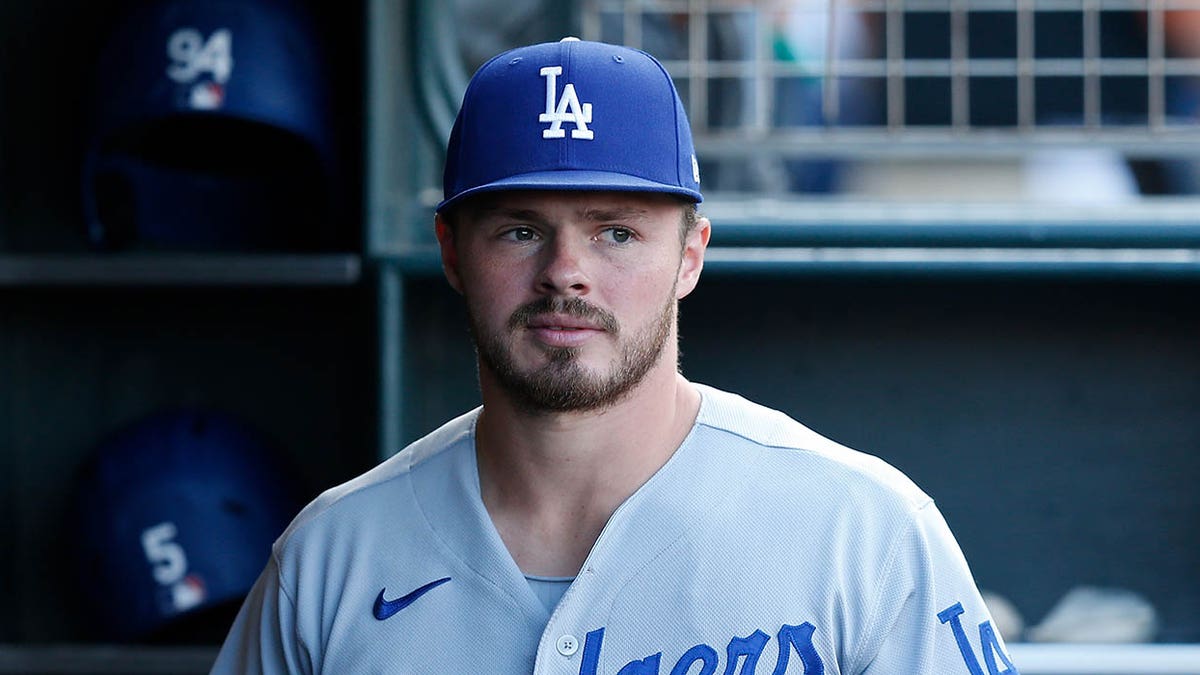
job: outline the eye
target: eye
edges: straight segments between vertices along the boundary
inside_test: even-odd
[[[513,241],[520,242],[527,242],[532,241],[537,238],[537,234],[532,228],[526,227],[514,227],[504,232],[502,236]]]
[[[634,239],[634,234],[632,230],[622,227],[612,227],[605,230],[604,233],[611,242],[619,244],[628,243]]]

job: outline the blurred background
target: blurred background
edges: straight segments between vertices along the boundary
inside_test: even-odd
[[[504,48],[571,35],[637,46],[657,56],[675,79],[693,125],[713,237],[702,286],[681,305],[683,372],[787,412],[816,431],[894,463],[938,500],[1025,675],[1200,673],[1200,278],[1200,0],[507,0],[311,2],[275,0],[115,0],[106,3],[9,1],[0,4],[0,493],[0,598],[0,673],[206,673],[231,616],[290,514],[320,491],[354,476],[478,401],[472,348],[459,299],[443,281],[431,227],[445,141],[470,72]]]

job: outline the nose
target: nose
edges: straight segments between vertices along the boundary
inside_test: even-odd
[[[584,266],[586,244],[574,241],[569,236],[557,235],[552,238],[547,246],[543,247],[541,265],[536,283],[538,292],[557,295],[586,295],[590,289],[590,280]]]

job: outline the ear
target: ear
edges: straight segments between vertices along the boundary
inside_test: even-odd
[[[443,272],[450,285],[461,294],[462,288],[458,268],[458,257],[453,230],[440,214],[436,214],[435,219],[435,234],[438,241],[441,256]]]
[[[698,283],[703,266],[705,254],[711,235],[711,223],[707,217],[699,217],[695,225],[688,234],[683,251],[678,280],[676,295],[678,299],[682,299],[691,293]]]

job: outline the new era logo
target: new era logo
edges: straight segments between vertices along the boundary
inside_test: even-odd
[[[593,140],[595,133],[586,126],[592,122],[592,103],[581,103],[572,82],[564,86],[561,99],[557,99],[557,78],[563,71],[562,66],[548,66],[540,69],[540,75],[546,78],[546,110],[539,115],[539,122],[550,122],[551,126],[543,130],[543,139],[565,138],[565,131],[562,127],[564,122],[573,123],[575,127],[570,134],[573,139]]]

